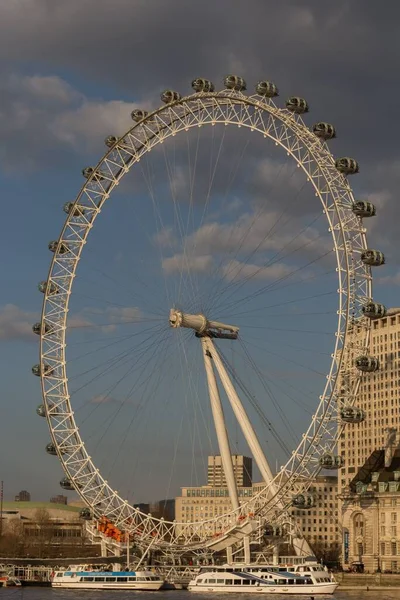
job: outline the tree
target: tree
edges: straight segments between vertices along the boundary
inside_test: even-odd
[[[33,524],[32,531],[34,532],[35,548],[38,559],[44,557],[48,554],[48,547],[51,543],[53,536],[53,524],[50,518],[49,512],[45,508],[40,508],[35,511],[32,526]]]

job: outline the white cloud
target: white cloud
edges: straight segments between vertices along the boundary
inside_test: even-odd
[[[88,99],[59,76],[30,76],[13,74],[0,78],[0,133],[3,143],[0,153],[2,168],[9,170],[21,167],[21,163],[30,170],[37,168],[44,162],[60,160],[65,152],[78,151],[87,152],[88,149],[101,149],[104,138],[108,135],[122,135],[132,124],[129,113],[138,105],[134,103],[117,100]]]
[[[181,271],[195,273],[205,273],[210,271],[213,265],[213,259],[211,255],[203,255],[193,256],[181,254],[175,254],[174,256],[167,258],[162,261],[162,266],[165,272],[170,275]]]
[[[222,267],[222,271],[223,277],[229,281],[239,281],[245,279],[259,280],[278,279],[287,275],[290,275],[296,268],[283,263],[274,263],[269,266],[265,266],[241,262],[236,260],[233,260]]]
[[[77,149],[82,143],[88,146],[99,147],[102,137],[109,135],[114,135],[119,136],[123,134],[132,126],[132,122],[130,118],[131,111],[138,106],[133,103],[128,103],[121,101],[89,101],[86,99],[78,107],[62,112],[56,116],[51,124],[51,129],[55,136],[60,142],[72,145]]]
[[[0,341],[22,340],[33,341],[37,341],[37,337],[32,333],[32,326],[38,319],[35,313],[23,310],[14,304],[8,304],[0,308]]]
[[[388,275],[383,277],[379,277],[377,278],[377,282],[381,284],[392,285],[400,285],[400,270],[396,273],[391,275]]]
[[[120,401],[112,397],[102,394],[101,395],[97,395],[93,397],[90,401],[91,404],[102,404],[119,403]]]

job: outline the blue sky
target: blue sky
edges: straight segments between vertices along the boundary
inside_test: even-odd
[[[130,112],[137,107],[157,107],[161,91],[167,87],[189,93],[192,78],[206,76],[222,88],[223,76],[231,71],[245,77],[250,89],[260,78],[274,81],[280,90],[279,106],[288,95],[303,95],[310,103],[309,125],[321,119],[336,124],[339,138],[331,143],[333,154],[354,156],[361,164],[360,174],[351,180],[357,197],[377,203],[378,216],[368,224],[370,244],[386,252],[388,264],[376,273],[375,297],[389,306],[398,306],[399,264],[398,209],[399,169],[397,106],[400,47],[397,34],[399,10],[396,2],[387,0],[384,13],[373,1],[336,2],[322,7],[319,2],[237,1],[204,2],[162,1],[68,1],[25,0],[0,6],[0,173],[3,213],[0,243],[2,252],[0,297],[1,471],[7,499],[23,488],[30,490],[38,501],[59,492],[58,480],[63,476],[56,459],[43,452],[48,439],[45,423],[34,414],[41,400],[39,382],[29,372],[38,355],[37,340],[29,328],[38,318],[42,298],[36,284],[46,277],[51,256],[46,244],[57,237],[65,216],[61,207],[76,196],[82,184],[81,168],[94,163],[105,150],[103,140],[107,134],[121,134],[131,126]],[[166,288],[157,286],[167,272],[168,291],[177,293],[176,262],[179,252],[168,232],[174,234],[174,221],[167,202],[170,189],[162,152],[157,153],[151,167],[163,216],[163,245],[153,242],[160,231],[152,218],[149,194],[142,172],[131,176],[99,219],[79,270],[70,313],[81,325],[98,324],[97,330],[71,329],[71,378],[127,349],[128,340],[99,350],[124,333],[120,308],[146,310],[159,318],[167,311]],[[169,402],[158,387],[151,405],[140,392],[124,403],[130,389],[128,380],[114,393],[106,394],[118,378],[118,370],[92,385],[81,375],[87,385],[76,399],[83,434],[96,459],[120,488],[138,502],[177,491],[181,484],[203,482],[202,455],[206,455],[209,417],[196,347],[188,348],[196,380],[186,398],[187,380],[174,378],[173,362],[159,361]],[[320,387],[320,378],[311,369],[323,372],[330,349],[326,332],[333,331],[334,298],[317,296],[322,289],[334,290],[335,280],[328,275],[326,281],[283,288],[266,298],[265,307],[298,299],[263,325],[262,333],[246,332],[246,341],[276,384],[275,397],[294,420],[303,412],[293,399],[293,385],[301,387],[302,401]],[[289,198],[293,220],[285,226],[288,235],[311,223],[317,210],[302,182],[291,178],[292,166],[274,150],[235,132],[225,143],[206,223],[220,228],[202,232],[202,268],[198,279],[207,289],[207,258],[222,252],[217,243],[229,227],[254,214],[262,193],[268,190],[268,209],[260,215],[271,221],[282,199]],[[209,157],[223,139],[220,130],[213,141],[208,133],[202,138],[196,191],[200,208],[209,175]],[[177,142],[166,150],[176,160],[174,173],[178,182],[182,211],[187,211],[186,147]],[[278,354],[297,360],[287,351],[301,353],[301,365],[285,364],[270,353],[263,357],[269,342]],[[290,438],[272,404],[263,406],[287,442]],[[288,314],[302,313],[302,329],[317,332],[299,335]],[[280,454],[260,426],[259,435],[274,457]],[[237,174],[226,201],[227,180],[236,160]],[[240,363],[239,351],[228,344],[232,362]],[[239,451],[247,450],[230,420]],[[314,230],[326,236],[323,221],[319,218]],[[204,408],[192,400],[196,394],[203,399]],[[312,311],[325,314],[306,316],[305,304]],[[81,358],[87,347],[99,351]],[[262,395],[260,384],[254,384],[254,394]],[[304,266],[308,259],[305,255],[295,259]],[[241,373],[250,386],[251,373]],[[284,346],[281,327],[288,329]],[[138,277],[144,280],[138,298]],[[193,153],[197,138],[192,134],[191,147]],[[176,365],[181,362],[175,341]],[[179,449],[173,444],[179,429]],[[168,354],[167,339],[160,351]],[[121,431],[129,432],[123,444]],[[256,231],[249,237],[256,245]],[[317,360],[305,348],[314,349]]]

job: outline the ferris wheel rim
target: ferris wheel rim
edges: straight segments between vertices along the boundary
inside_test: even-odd
[[[94,169],[94,176],[84,184],[74,203],[74,206],[79,206],[79,202],[84,195],[88,185],[92,182],[95,175],[101,168],[106,158],[111,156],[114,150],[118,148],[121,143],[126,137],[134,132],[159,115],[179,108],[186,104],[193,102],[197,103],[207,101],[215,102],[218,106],[220,101],[231,102],[235,105],[245,105],[253,107],[254,109],[266,111],[275,118],[283,123],[290,129],[291,124],[294,135],[298,135],[299,128],[304,134],[304,141],[312,157],[311,149],[307,145],[313,143],[311,148],[315,151],[325,147],[327,156],[331,158],[329,168],[334,169],[334,163],[331,153],[327,150],[326,145],[321,143],[305,126],[299,116],[295,116],[284,109],[277,108],[271,100],[267,102],[260,96],[246,96],[240,93],[225,91],[214,93],[198,93],[187,96],[176,101],[167,106],[163,106],[149,114],[142,122],[135,125],[114,144],[103,156]],[[41,380],[42,384],[43,395],[47,409],[46,413],[52,439],[53,443],[59,448],[58,439],[53,428],[53,423],[49,411],[48,392],[46,386],[51,377],[46,377],[43,373],[43,368],[45,364],[45,359],[49,360],[49,356],[44,350],[44,341],[46,341],[46,334],[42,332],[40,339],[40,363],[42,370]],[[334,353],[331,364],[330,375],[334,369],[335,360],[338,370],[344,358],[342,354],[337,362],[337,353],[341,338],[344,349],[346,332],[340,332],[340,325],[341,319],[348,320],[349,316],[349,295],[347,298],[345,318],[344,318],[342,302],[343,293],[342,284],[340,279],[342,272],[338,269],[340,282],[339,299],[340,311],[338,315],[338,329]],[[97,478],[101,479],[104,485],[103,492],[106,488],[115,499],[117,494],[104,480],[86,451],[85,444],[80,435],[74,419],[72,406],[70,404],[70,414],[68,417],[71,421],[70,436],[78,438],[80,442],[79,449],[80,452],[84,451],[86,462],[83,467],[92,467],[91,473],[95,473]],[[50,266],[47,282],[47,287],[43,302],[42,319],[42,324],[48,316],[46,309],[51,294],[49,287],[54,280],[53,275],[54,268],[57,263],[58,255],[56,251]],[[66,318],[70,293],[73,281],[73,277],[71,277],[71,284],[66,298],[63,328],[61,336],[65,348]],[[116,182],[107,190],[103,190],[103,201],[100,206],[93,210],[93,217],[91,225],[98,215],[103,204],[109,196]],[[64,226],[58,239],[58,247],[65,241],[63,237],[73,219],[72,213],[67,216]],[[267,134],[276,143],[282,146],[283,150],[289,151],[299,167],[299,161],[293,153],[293,150],[284,145],[284,141],[278,140]],[[65,356],[63,355],[62,367],[64,372],[64,382],[67,392],[64,396],[64,400],[69,403],[69,399],[66,374],[65,371]],[[342,176],[336,173],[337,179],[341,181],[343,188],[347,188],[348,195],[353,198],[346,179]],[[61,453],[59,453],[60,460],[67,475],[71,477],[71,472]],[[75,264],[73,272],[75,272],[76,266],[79,260],[83,247],[82,242],[79,252],[75,257]],[[366,249],[366,245],[365,234],[361,234],[361,226],[360,231],[362,244],[361,248]],[[368,290],[369,294],[365,294],[365,298],[372,298],[370,279],[366,278],[369,284]],[[306,434],[312,429],[312,424],[317,422],[317,410]],[[132,161],[132,163],[126,171],[118,178],[118,183],[122,176],[126,173],[135,165],[137,161]],[[319,432],[314,430],[313,435],[313,440],[308,442],[308,450]],[[79,476],[75,473],[72,480],[79,485]],[[353,249],[351,247],[350,252],[346,246],[344,253],[347,257]],[[281,480],[283,476],[287,477],[287,470],[283,468]],[[78,487],[77,491],[88,502],[82,491]],[[124,506],[128,504],[119,496],[117,496]],[[338,244],[335,244],[335,251],[336,257],[338,252]],[[325,206],[320,193],[318,194],[323,206]],[[302,461],[309,460],[306,453]],[[334,392],[334,387],[329,395],[331,399]],[[242,127],[249,127],[249,124],[243,123]],[[86,238],[89,233],[90,227],[87,227]],[[299,446],[294,452],[299,455]],[[301,165],[306,174],[308,173],[304,166],[305,165]],[[322,405],[323,401],[321,398],[318,408]],[[181,133],[185,129],[184,127],[177,132]],[[338,210],[336,203],[334,198],[335,209]],[[89,504],[93,509],[93,500]],[[128,506],[134,511],[137,511],[134,507]],[[202,125],[208,125],[208,122],[203,122]],[[281,119],[284,115],[286,123]],[[179,116],[176,116],[176,121],[179,121]],[[154,146],[161,142],[159,138],[158,141]],[[228,125],[235,125],[233,121]],[[332,237],[334,238],[333,228],[332,230]],[[347,270],[347,276],[349,276],[349,270]],[[327,388],[325,386],[324,397]],[[368,272],[367,267],[364,272]],[[153,517],[153,521],[158,521]],[[143,514],[146,518],[149,516]],[[337,259],[338,264],[341,262]],[[345,236],[341,229],[341,233]]]

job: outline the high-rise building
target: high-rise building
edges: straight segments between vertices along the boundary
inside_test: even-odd
[[[399,395],[400,389],[400,308],[388,309],[386,316],[372,321],[369,355],[379,360],[379,368],[375,371],[363,375],[355,404],[365,412],[365,420],[361,423],[348,425],[342,434],[339,444],[339,451],[344,460],[344,466],[339,473],[339,491],[341,520],[343,525],[343,564],[349,567],[353,562],[363,564],[369,570],[375,570],[389,564],[390,569],[397,570],[397,559],[391,550],[400,546],[400,534],[397,538],[397,528],[392,520],[389,528],[383,522],[388,519],[400,519],[400,515],[394,507],[400,502],[400,485],[397,481],[397,468],[393,461],[397,454],[399,445],[400,411]],[[386,505],[392,509],[393,514],[387,515]],[[394,535],[389,538],[389,532]]]
[[[366,418],[362,423],[348,425],[342,434],[338,450],[344,459],[345,465],[340,471],[338,488],[340,495],[374,451],[384,449],[389,428],[399,430],[400,408],[399,402],[400,374],[400,308],[389,310],[385,317],[377,319],[372,322],[371,335],[369,354],[379,359],[379,368],[376,372],[364,373],[355,404],[365,411]]]
[[[338,516],[337,487],[338,480],[336,476],[327,476],[321,475],[316,477],[308,491],[316,500],[316,506],[310,510],[302,510],[292,509],[292,515],[311,547],[316,544],[329,547],[336,543],[340,545],[341,539],[341,529]]]
[[[15,501],[18,502],[28,502],[31,500],[31,496],[29,492],[25,490],[21,490],[15,497]]]
[[[232,461],[236,483],[238,487],[251,487],[252,483],[252,458],[241,455],[232,455]],[[215,487],[226,487],[227,485],[221,456],[217,455],[208,457],[208,464],[207,485]]]
[[[68,498],[64,495],[60,494],[50,498],[50,502],[53,503],[67,505],[68,503]]]

